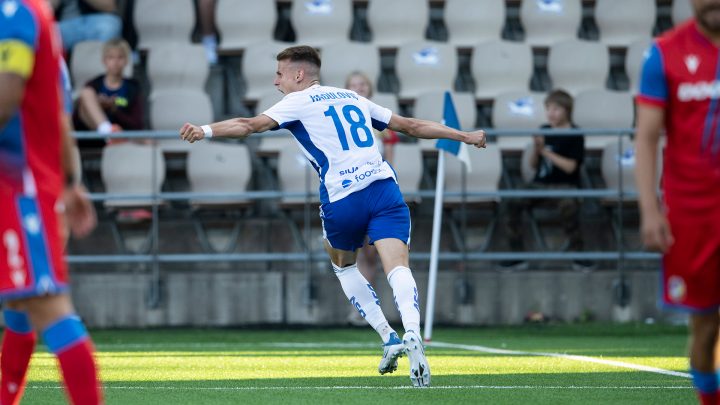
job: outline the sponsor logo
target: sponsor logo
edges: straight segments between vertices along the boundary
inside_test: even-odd
[[[357,300],[355,296],[350,297],[350,301],[351,305],[357,309],[360,315],[364,318],[366,317],[366,314]]]
[[[531,117],[535,114],[534,102],[531,97],[525,97],[512,101],[508,102],[507,105],[510,114]]]
[[[421,65],[436,65],[440,63],[440,58],[438,49],[434,47],[427,47],[413,54],[413,59],[416,64]]]
[[[380,300],[371,284],[368,283],[367,286],[370,291],[372,295],[375,300],[375,302],[379,307],[380,305]]]
[[[668,294],[671,300],[675,302],[680,302],[685,298],[686,292],[686,285],[684,281],[681,277],[677,276],[672,276],[668,279],[667,284]]]
[[[697,55],[692,54],[688,54],[684,59],[684,61],[689,73],[694,74],[695,74],[699,66],[700,62],[699,57],[698,59]]]
[[[341,184],[343,188],[347,188],[352,184],[352,180],[346,179],[344,180],[343,180]]]
[[[339,175],[346,175],[354,173],[358,170],[358,167],[352,167],[351,169],[347,169],[339,171]]]
[[[378,169],[371,169],[373,170],[368,170],[362,173],[355,175],[355,180],[358,182],[362,181],[380,172],[382,170]]]
[[[703,101],[701,100],[720,98],[720,81],[715,80],[711,82],[703,81],[692,83],[681,83],[677,89],[677,98],[681,101]]]

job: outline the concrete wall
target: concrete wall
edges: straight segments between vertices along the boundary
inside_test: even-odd
[[[91,327],[199,326],[224,326],[276,324],[343,325],[350,309],[335,276],[329,273],[314,274],[311,287],[302,272],[248,272],[244,271],[180,272],[163,272],[159,306],[150,308],[150,277],[144,273],[96,274],[74,273],[73,278],[73,297],[79,313]],[[662,319],[665,315],[656,306],[658,275],[655,271],[635,271],[628,274],[632,297],[629,305],[622,309],[614,305],[614,288],[618,273],[612,271],[582,273],[567,271],[533,271],[508,273],[490,272],[440,272],[436,300],[436,323],[457,325],[521,324],[529,312],[542,312],[545,316],[562,321],[572,321],[589,317],[596,320],[643,320],[647,318]],[[399,322],[399,316],[393,302],[392,292],[384,278],[379,275],[375,285],[388,321]],[[426,301],[427,272],[417,271],[415,275],[420,293],[423,320]],[[462,300],[462,284],[469,286],[470,293]]]

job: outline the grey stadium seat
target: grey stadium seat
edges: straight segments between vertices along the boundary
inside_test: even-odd
[[[528,91],[533,71],[533,59],[531,47],[524,43],[499,40],[487,41],[476,45],[473,49],[471,69],[475,83],[475,97],[482,99],[491,99],[501,92],[514,91]]]
[[[639,90],[641,69],[645,59],[645,54],[651,43],[651,39],[646,38],[634,41],[628,45],[625,61],[625,70],[629,79],[630,91],[635,95]]]
[[[582,91],[575,98],[573,113],[573,121],[582,128],[632,128],[634,113],[634,104],[632,95],[627,92],[620,92],[601,89]],[[617,139],[616,135],[597,135],[593,136],[585,136],[585,149],[602,149],[606,143]]]
[[[656,7],[655,0],[603,0],[597,2],[595,8],[595,17],[600,33],[600,40],[607,45],[613,47],[626,47],[633,41],[639,38],[651,38],[652,32],[656,17]]]
[[[192,0],[177,0],[173,1],[159,0],[136,0],[135,2],[133,18],[139,41],[138,48],[147,49],[173,42],[190,43],[190,37],[195,21],[195,10]]]
[[[242,49],[254,43],[272,41],[277,17],[277,10],[275,2],[269,1],[245,0],[218,0],[216,11],[216,23],[221,35],[221,41],[218,47],[222,50],[231,50]]]
[[[144,194],[149,195],[155,193],[159,193],[165,177],[165,164],[163,156],[159,149],[150,145],[143,145],[130,142],[108,145],[102,150],[101,165],[101,175],[107,194]],[[138,198],[108,199],[103,203],[108,207],[138,207],[153,205],[150,197]],[[156,167],[153,170],[153,159]],[[156,176],[153,180],[153,171]]]
[[[274,90],[277,91],[274,85],[275,73],[277,69],[276,55],[289,45],[275,41],[256,43],[247,46],[243,54],[242,61],[242,72],[245,82],[245,93],[244,97],[247,99],[257,99],[263,95]]]
[[[209,71],[208,63],[205,57],[205,50],[201,45],[185,44],[178,43],[164,45],[153,50],[148,56],[147,70],[150,83],[153,92],[168,89],[185,89],[204,90]]]
[[[547,47],[558,41],[577,38],[577,31],[581,24],[582,10],[581,0],[558,0],[554,1],[534,0],[523,0],[520,6],[520,18],[525,31],[525,42],[533,46]]]
[[[415,101],[414,110],[414,117],[437,122],[442,122],[443,118],[445,91],[437,91],[426,92],[419,94]],[[451,93],[457,116],[462,130],[468,131],[474,129],[476,120],[477,112],[475,104],[475,99],[471,93]]]
[[[583,90],[590,89],[605,88],[607,77],[609,73],[609,54],[606,46],[598,42],[574,40],[567,40],[553,44],[550,48],[548,60],[548,71],[553,87],[563,89],[574,95]]]
[[[154,130],[179,130],[184,123],[188,122],[198,125],[210,123],[213,119],[212,107],[208,95],[204,92],[199,90],[183,89],[175,90],[167,89],[154,92],[150,100],[150,121]],[[179,139],[163,139],[159,141],[160,148],[167,152],[175,152],[182,153],[187,152],[192,145]]]
[[[406,43],[399,48],[396,60],[396,69],[400,83],[400,98],[414,98],[421,93],[434,90],[452,90],[454,86],[454,79],[457,72],[458,63],[455,48],[445,43],[425,41]]]
[[[422,153],[419,145],[410,143],[399,143],[394,146],[394,155],[397,156],[392,164],[392,166],[395,171],[399,186],[407,202],[419,203],[421,199],[419,196],[412,196],[409,194],[417,193],[420,189],[420,183],[422,179],[423,167]]]
[[[524,129],[531,130],[536,129],[546,121],[544,105],[545,94],[525,92],[509,92],[499,94],[494,100],[492,114],[492,121],[495,129]],[[502,150],[515,151],[522,151],[525,147],[527,143],[531,141],[531,135],[523,135],[519,136],[498,136],[498,145]]]
[[[694,16],[692,7],[690,3],[691,0],[672,0],[671,17],[674,25],[678,25],[693,17]]]
[[[341,40],[349,40],[349,32],[351,28],[353,16],[353,7],[352,0],[292,0],[291,19],[296,35],[296,42],[306,45],[315,46],[322,46],[329,42]]]
[[[446,0],[444,15],[450,43],[457,47],[471,47],[480,42],[488,40],[500,40],[505,21],[506,6],[504,1],[490,1],[480,2],[476,0]]]
[[[381,0],[369,0],[367,15],[367,22],[372,33],[372,43],[379,48],[390,47],[397,47],[406,42],[423,40],[425,36],[425,31],[429,21],[429,3],[425,1],[409,0],[395,0],[391,1]]]
[[[369,44],[344,41],[328,43],[321,48],[322,65],[321,74],[321,83],[324,85],[344,88],[347,77],[352,71],[359,71],[367,75],[375,88],[380,71],[380,57],[378,51],[373,45]]]

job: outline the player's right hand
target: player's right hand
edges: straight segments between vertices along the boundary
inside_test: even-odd
[[[484,130],[473,131],[468,133],[468,138],[465,142],[466,144],[473,145],[479,148],[486,148],[486,135]]]
[[[189,123],[185,123],[180,130],[180,138],[191,143],[198,141],[204,138],[204,133],[200,127]]]
[[[668,220],[659,209],[654,211],[641,214],[641,235],[644,245],[647,249],[664,253],[670,248],[674,241]]]

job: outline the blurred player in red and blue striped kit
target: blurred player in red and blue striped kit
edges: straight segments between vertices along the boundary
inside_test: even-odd
[[[637,150],[637,182],[640,195],[641,233],[646,247],[664,253],[661,280],[664,306],[688,311],[690,315],[690,364],[693,381],[702,404],[718,404],[718,363],[720,356],[718,349],[720,292],[720,0],[680,0],[692,2],[695,17],[655,40],[646,54],[638,97]],[[663,200],[659,202],[656,192],[657,165],[656,156],[660,135],[664,127],[667,136],[662,177]]]
[[[27,369],[39,333],[48,348],[57,356],[69,399],[73,404],[99,404],[103,402],[91,340],[81,320],[75,313],[68,291],[68,273],[63,254],[65,220],[75,236],[84,236],[94,228],[96,219],[92,206],[85,196],[85,190],[75,181],[73,143],[68,130],[68,114],[62,110],[61,73],[61,45],[51,11],[45,0],[0,0],[0,208],[0,295],[4,308],[5,327],[0,358],[0,403],[7,405],[19,403],[25,385]]]

